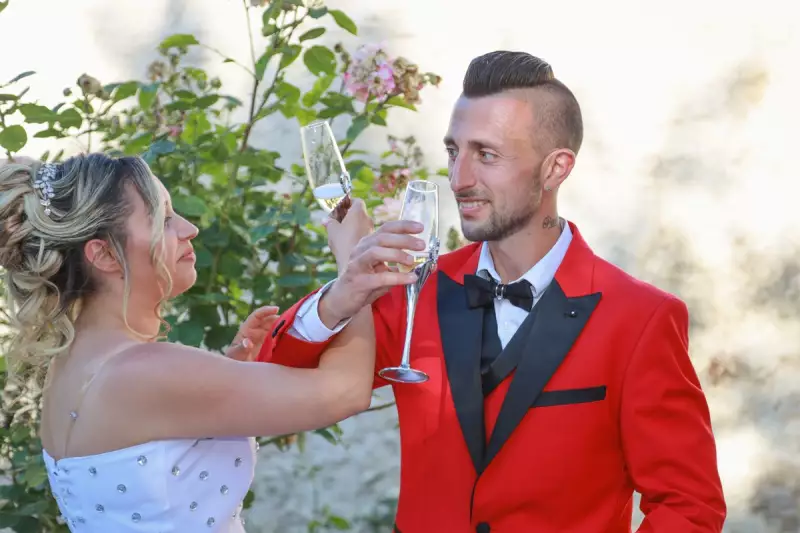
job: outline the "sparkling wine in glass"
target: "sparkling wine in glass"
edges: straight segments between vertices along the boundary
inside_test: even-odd
[[[422,223],[424,230],[415,236],[427,243],[424,251],[407,251],[414,259],[412,266],[396,265],[404,272],[414,271],[418,277],[416,282],[406,285],[407,309],[406,331],[400,366],[384,368],[377,373],[384,379],[400,383],[423,383],[429,379],[425,372],[410,367],[410,351],[414,319],[419,293],[430,275],[435,269],[439,252],[438,225],[438,188],[434,182],[418,180],[408,183],[399,220],[409,220]]]
[[[322,209],[329,214],[349,195],[352,189],[351,181],[335,138],[328,122],[323,120],[317,120],[301,128],[301,138],[307,177],[315,198]]]

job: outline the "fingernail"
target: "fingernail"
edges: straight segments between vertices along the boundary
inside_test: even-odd
[[[242,341],[242,346],[249,349],[252,345],[251,341],[247,338]]]

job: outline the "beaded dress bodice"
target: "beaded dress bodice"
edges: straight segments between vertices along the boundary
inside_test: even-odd
[[[93,533],[176,533],[180,532],[241,533],[245,532],[240,515],[242,504],[253,478],[257,444],[252,438],[214,438],[204,439],[154,441],[105,453],[82,457],[69,457],[56,462],[45,450],[43,454],[50,484],[62,514],[72,532]]]

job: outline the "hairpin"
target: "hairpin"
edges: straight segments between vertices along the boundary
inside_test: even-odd
[[[52,198],[55,196],[51,182],[54,180],[58,169],[58,165],[51,163],[44,163],[37,172],[37,176],[34,182],[34,189],[38,190],[41,197],[39,202],[45,207],[44,212],[49,218],[51,212],[50,206]]]

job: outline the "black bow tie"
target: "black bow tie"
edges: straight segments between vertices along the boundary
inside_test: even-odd
[[[532,286],[526,279],[510,284],[499,284],[493,279],[487,280],[479,275],[464,275],[464,284],[467,294],[469,308],[483,307],[492,305],[492,299],[506,299],[516,306],[526,311],[530,312],[533,306],[533,297]]]

